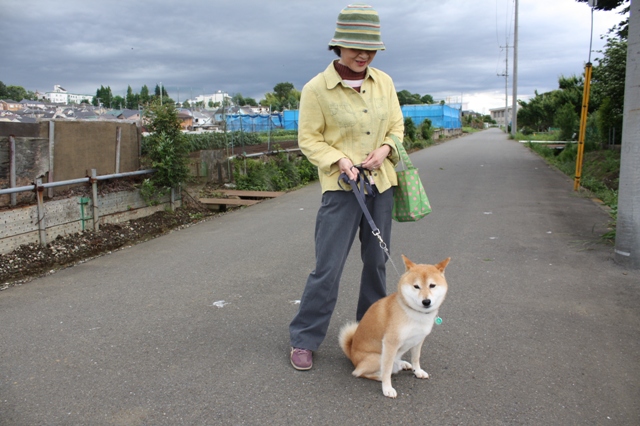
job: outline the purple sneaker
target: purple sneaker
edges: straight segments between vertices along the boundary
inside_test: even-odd
[[[299,348],[291,348],[290,359],[292,365],[295,369],[303,371],[308,370],[312,368],[312,351],[310,350]]]

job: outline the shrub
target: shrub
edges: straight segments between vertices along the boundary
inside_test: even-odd
[[[567,103],[559,108],[556,115],[555,120],[555,125],[560,127],[560,139],[562,140],[569,141],[573,139],[573,135],[577,132],[577,128],[579,123],[577,114],[573,105],[569,103]]]
[[[280,153],[274,156],[269,157],[264,161],[258,159],[236,158],[233,163],[234,167],[235,179],[237,188],[243,190],[284,191],[310,182],[317,179],[317,168],[310,163],[306,157],[302,156],[297,156],[292,159],[285,153]]]
[[[420,133],[422,137],[423,140],[427,141],[431,140],[434,130],[432,126],[432,121],[427,118],[426,117],[420,126]]]
[[[416,127],[413,121],[410,117],[406,117],[404,121],[404,135],[412,141],[416,140],[416,131],[417,133]]]
[[[144,158],[142,162],[153,168],[155,172],[146,184],[155,187],[158,193],[162,193],[168,189],[176,187],[186,180],[189,175],[188,162],[189,144],[181,131],[176,109],[171,103],[161,104],[155,101],[145,113],[149,121],[148,129],[153,133],[144,139],[142,149]],[[145,192],[149,194],[153,193],[149,187]]]

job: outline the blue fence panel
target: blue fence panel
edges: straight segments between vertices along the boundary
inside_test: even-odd
[[[285,110],[283,114],[283,128],[286,130],[298,130],[299,110]]]
[[[227,115],[226,118],[227,130],[230,131],[258,132],[264,132],[275,129],[283,129],[282,114],[240,115],[234,114],[232,115]]]
[[[257,115],[230,115],[226,116],[227,128],[230,131],[259,132],[268,131],[272,129],[298,130],[299,114],[299,110],[286,110],[282,113]],[[460,110],[447,105],[441,105],[405,105],[401,107],[404,118],[411,118],[416,125],[420,125],[427,117],[432,123],[432,127],[451,129],[461,128]]]
[[[450,129],[461,128],[460,114],[460,110],[451,107],[447,105],[405,105],[401,107],[404,118],[411,118],[416,125],[420,125],[427,117],[432,123],[432,127],[437,128],[445,128]]]

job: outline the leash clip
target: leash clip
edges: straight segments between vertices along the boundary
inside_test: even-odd
[[[365,204],[365,187],[371,196],[375,197],[377,189],[370,184],[369,180],[364,177],[364,169],[360,166],[353,166],[360,171],[359,176],[361,185],[359,188],[357,180],[353,180],[349,179],[345,172],[340,174],[338,182],[339,185],[343,190],[341,182],[343,181],[350,185],[370,226],[372,233],[379,241],[379,246],[385,253],[388,259],[391,263],[397,274],[401,275],[391,257],[387,246],[381,236],[380,230],[375,224]]]

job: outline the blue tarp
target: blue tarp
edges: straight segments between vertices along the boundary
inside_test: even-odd
[[[460,114],[460,110],[451,107],[447,105],[441,105],[405,105],[401,107],[404,118],[411,118],[415,125],[418,126],[427,118],[432,121],[432,128],[441,128],[452,129],[461,128]]]
[[[298,124],[299,110],[285,110],[283,114],[284,116],[283,121],[284,119],[284,129],[287,130],[298,130]]]
[[[228,115],[226,119],[227,123],[227,129],[231,131],[259,132],[273,129],[298,130],[299,110],[285,110],[283,113],[258,115]],[[452,129],[461,128],[460,114],[460,110],[447,105],[441,105],[405,105],[401,107],[404,118],[411,118],[416,126],[419,126],[426,118],[430,119],[434,128],[441,128]]]
[[[240,115],[235,114],[233,115],[227,115],[226,117],[227,131],[259,132],[268,131],[271,129],[279,129],[283,128],[282,118],[282,114]]]

